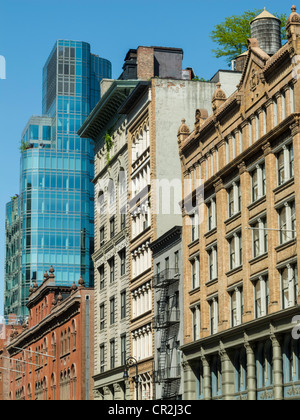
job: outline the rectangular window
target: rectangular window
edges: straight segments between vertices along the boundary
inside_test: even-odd
[[[296,218],[295,205],[295,201],[289,201],[291,202],[286,202],[283,207],[278,210],[280,235],[279,236],[280,244],[282,244],[286,242],[295,238],[296,236]]]
[[[179,251],[177,251],[174,253],[175,261],[175,266],[176,274],[179,270]]]
[[[105,370],[105,346],[106,345],[102,344],[100,346],[100,371],[102,374]]]
[[[200,287],[200,266],[199,257],[195,257],[192,261],[191,259],[192,280],[192,289],[195,289]]]
[[[209,269],[209,280],[213,280],[217,278],[218,276],[217,257],[217,247],[212,247],[212,248],[208,250]]]
[[[242,287],[238,287],[230,294],[231,300],[231,323],[232,327],[239,326],[242,322],[242,318],[244,310],[243,292],[243,288]]]
[[[254,295],[255,309],[255,318],[259,318],[267,315],[268,313],[269,299],[269,286],[268,277],[266,276],[260,276],[259,279],[254,282]]]
[[[242,247],[241,232],[237,232],[239,233],[236,233],[228,240],[229,244],[229,254],[230,266],[230,270],[232,270],[242,265]]]
[[[191,227],[191,242],[193,242],[199,239],[199,218],[198,213],[195,213],[194,215],[190,217]]]
[[[213,198],[206,204],[207,208],[208,225],[208,229],[209,231],[215,228],[216,226],[216,200],[217,199]]]
[[[233,182],[231,187],[227,190],[228,196],[228,209],[229,217],[231,217],[241,211],[241,195],[240,182]]]
[[[126,291],[121,293],[121,319],[127,318],[126,317]]]
[[[110,238],[113,238],[115,235],[115,217],[114,217],[110,219]]]
[[[101,265],[99,269],[98,269],[100,277],[100,290],[103,290],[105,286],[105,273],[104,269],[105,271],[104,265]]]
[[[115,322],[115,298],[111,298],[113,299],[110,299],[110,325],[113,325]]]
[[[119,255],[120,261],[120,272],[121,276],[125,275],[126,273],[126,249],[125,249],[121,251],[120,251]]]
[[[100,246],[102,246],[105,242],[105,228],[104,226],[100,228]]]
[[[293,146],[294,145],[290,144],[286,146],[283,146],[282,150],[277,154],[277,167],[278,181],[278,185],[281,185],[290,179],[294,176],[294,159]]]
[[[219,312],[218,302],[218,298],[214,298],[209,301],[210,313],[210,329],[211,334],[215,334],[218,332]]]
[[[126,216],[125,209],[124,207],[121,211],[120,220],[120,224],[121,230],[125,229],[126,227]]]
[[[115,368],[115,341],[114,339],[110,341],[110,368],[113,369]]]
[[[127,358],[126,353],[126,334],[121,336],[121,364],[123,367],[126,363]]]
[[[296,264],[288,264],[287,266],[280,270],[281,280],[282,307],[282,309],[286,309],[293,306],[297,305],[297,298],[299,293],[298,278],[298,272]]]
[[[103,330],[105,327],[105,306],[106,305],[102,304],[100,306],[100,330]]]
[[[260,198],[265,196],[266,192],[266,181],[265,164],[259,164],[261,165],[257,165],[255,170],[251,172],[252,190],[252,202],[254,202]]]
[[[261,255],[262,255],[268,251],[268,243],[267,238],[268,240],[267,231],[267,225],[266,218],[262,217],[258,219],[255,223],[251,224],[252,233],[253,249],[253,258],[255,258]]]
[[[192,310],[193,328],[193,340],[195,341],[199,339],[200,339],[200,306],[198,305],[190,309]]]
[[[108,263],[109,264],[110,276],[110,283],[113,283],[115,280],[115,264],[114,257],[110,259]]]

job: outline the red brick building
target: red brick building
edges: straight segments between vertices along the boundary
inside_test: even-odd
[[[39,287],[36,282],[30,290],[29,300],[27,305],[29,310],[28,325],[23,327],[23,331],[19,334],[13,334],[7,347],[10,358],[10,376],[9,399],[14,400],[88,400],[93,399],[93,385],[92,381],[93,369],[93,332],[94,321],[93,316],[94,294],[93,289],[84,287],[84,281],[80,279],[77,286],[74,282],[72,286],[61,286],[55,283],[54,268],[50,267],[49,273],[45,273],[43,282]]]

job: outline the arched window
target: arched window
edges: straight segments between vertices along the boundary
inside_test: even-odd
[[[235,376],[235,391],[236,393],[240,392],[244,392],[247,388],[247,366],[246,349],[241,349],[236,352],[234,360]]]
[[[115,202],[116,199],[115,194],[115,184],[113,180],[114,179],[109,179],[108,184],[108,193],[109,205],[112,206]]]
[[[52,354],[55,358],[56,356],[56,335],[54,331],[52,334],[51,340]]]
[[[60,354],[63,355],[63,350],[64,352],[63,345],[63,332],[61,332],[60,347]]]
[[[68,352],[72,351],[71,350],[71,332],[69,327],[68,329],[68,344],[67,342]]]
[[[72,390],[71,392],[72,400],[76,400],[76,391],[77,387],[76,386],[77,384],[76,369],[74,365],[72,365],[71,370],[71,376]]]
[[[220,356],[214,356],[212,361],[211,372],[211,377],[212,393],[212,397],[220,397],[222,394],[222,369]]]
[[[121,196],[126,193],[127,189],[127,184],[126,173],[124,169],[122,168],[120,168],[118,179],[119,185],[119,195]]]
[[[101,190],[98,195],[97,202],[97,207],[100,214],[104,214],[105,210],[105,199],[104,192]]]
[[[55,375],[54,372],[51,376],[51,384],[52,400],[54,400],[55,402],[56,398],[56,382]]]

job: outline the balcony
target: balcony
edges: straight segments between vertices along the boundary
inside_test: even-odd
[[[180,311],[178,310],[170,310],[159,314],[155,316],[153,321],[153,325],[155,329],[159,329],[168,328],[172,325],[177,324],[180,322]]]
[[[155,383],[168,382],[181,378],[181,366],[179,365],[175,367],[170,367],[162,369],[160,369],[154,372],[154,381]]]
[[[180,277],[180,273],[179,273],[178,269],[167,269],[162,272],[158,274],[153,277],[153,287],[156,288],[160,288],[167,287],[176,282],[179,281]]]

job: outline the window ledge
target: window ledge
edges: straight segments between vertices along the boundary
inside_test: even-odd
[[[241,211],[239,211],[239,212],[231,216],[230,218],[226,219],[224,223],[227,225],[229,224],[240,217],[241,215]]]
[[[243,267],[243,265],[239,265],[241,266],[236,267],[225,273],[226,276],[228,277],[238,272],[242,271]]]
[[[296,238],[294,238],[284,243],[279,245],[280,246],[275,247],[275,251],[278,252],[285,249],[286,248],[287,248],[292,245],[295,245],[296,243]]]
[[[261,197],[256,200],[249,205],[247,206],[248,210],[251,210],[255,208],[262,203],[266,201],[266,195],[265,195]]]
[[[188,247],[188,248],[192,248],[196,245],[199,244],[199,238],[196,239],[189,244]]]
[[[250,260],[249,259],[249,263],[250,265],[255,264],[255,263],[260,261],[268,257],[268,252],[261,254],[256,257],[255,257]]]
[[[205,286],[210,286],[218,282],[218,278],[214,278],[216,279],[209,280],[209,281],[205,283]]]
[[[207,238],[212,235],[216,233],[217,231],[217,227],[215,227],[213,228],[204,234],[204,237]]]
[[[294,177],[291,178],[275,188],[273,190],[274,193],[278,193],[282,190],[286,189],[289,186],[294,184]]]
[[[188,292],[191,297],[193,295],[200,291],[200,286],[198,287],[193,289]]]

